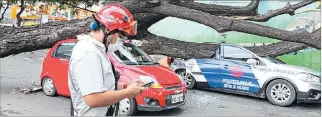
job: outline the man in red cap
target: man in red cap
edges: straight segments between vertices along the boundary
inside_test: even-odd
[[[118,103],[121,100],[127,98],[133,98],[141,93],[144,88],[142,87],[143,83],[138,80],[128,84],[117,84],[118,78],[113,66],[107,56],[106,52],[113,49],[107,49],[110,44],[114,44],[122,38],[129,35],[132,36],[136,35],[137,29],[136,31],[137,24],[132,15],[127,9],[122,6],[115,4],[110,4],[105,6],[94,15],[94,19],[90,25],[91,32],[87,35],[77,35],[78,42],[74,47],[70,61],[68,76],[68,82],[71,95],[73,111],[75,116],[105,116],[108,110],[111,109],[111,105]]]

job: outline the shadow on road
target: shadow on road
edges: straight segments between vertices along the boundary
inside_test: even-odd
[[[188,90],[192,92],[197,91],[203,91],[208,93],[212,93],[216,94],[223,95],[231,97],[236,97],[247,100],[251,100],[256,102],[260,101],[264,101],[268,103],[269,105],[270,103],[267,99],[267,98],[262,99],[264,98],[255,97],[244,95],[242,95],[230,93],[223,92],[210,90],[208,89],[191,89],[193,90]],[[321,103],[300,103],[300,104],[295,102],[294,103],[287,107],[303,107],[308,109],[321,108]]]
[[[168,110],[157,112],[149,112],[141,111],[136,114],[136,116],[174,116],[178,115],[177,116],[181,114],[182,112],[183,114],[183,110],[180,108],[176,108],[174,109]]]
[[[321,104],[319,103],[304,103],[296,104],[298,103],[294,103],[290,106],[304,107],[308,109],[310,109],[321,108]]]

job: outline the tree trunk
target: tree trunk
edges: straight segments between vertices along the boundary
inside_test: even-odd
[[[10,6],[8,2],[7,5],[5,9],[4,9],[2,14],[1,15],[0,20],[1,22],[4,18],[4,15],[7,10],[9,7]],[[1,10],[2,5],[0,8],[0,12]],[[2,3],[1,2],[1,4],[2,4]]]
[[[75,35],[88,32],[89,30],[88,25],[92,18],[92,17],[82,20],[61,21],[49,22],[45,24],[39,26],[25,27],[16,27],[0,26],[0,46],[1,44],[0,51],[0,58],[2,58],[10,55],[42,49],[49,48],[57,42],[67,38],[71,38],[75,37]],[[141,14],[136,14],[135,17],[138,22],[139,32],[143,32],[137,37],[131,37],[134,38],[141,38],[145,35],[142,34],[147,34],[147,28],[156,22],[164,18],[165,16],[151,13],[149,14],[143,13]]]
[[[0,12],[1,12],[3,5],[2,1],[1,3],[0,1]]]
[[[199,43],[185,42],[177,40],[171,39],[165,37],[157,36],[151,33],[147,32],[147,35],[143,38],[139,40],[144,44],[138,46],[145,51],[150,54],[158,54],[170,56],[180,58],[186,59],[193,58],[207,58],[211,57],[219,46],[219,44],[203,43]],[[272,56],[274,57],[290,53],[296,51],[304,49],[308,47],[307,45],[299,43],[282,41],[284,42],[279,42],[267,45],[250,47],[245,48],[249,50],[260,56]]]
[[[166,3],[156,6],[156,3],[151,3],[144,0],[132,0],[118,3],[130,9],[135,15],[135,17],[139,24],[139,35],[130,38],[133,39],[137,39],[146,42],[140,47],[151,54],[160,54],[183,58],[203,58],[211,56],[216,48],[218,47],[218,44],[201,43],[195,43],[179,41],[157,36],[148,32],[147,28],[158,21],[168,16],[173,16],[198,22],[204,24],[213,28],[220,32],[233,31],[245,32],[251,34],[275,38],[284,41],[278,43],[257,47],[249,47],[247,48],[259,55],[271,55],[276,56],[306,48],[308,45],[313,47],[320,48],[320,38],[321,30],[316,31],[311,34],[305,33],[290,32],[257,24],[243,20],[238,20],[230,18],[219,17],[211,14]],[[2,58],[11,55],[40,49],[49,48],[58,41],[67,38],[71,38],[78,34],[90,31],[87,28],[90,18],[82,20],[62,21],[51,22],[38,26],[18,28],[16,27],[10,27],[0,26],[0,57]],[[286,41],[294,41],[291,43]],[[294,43],[299,42],[305,44]]]
[[[24,0],[19,1],[21,2],[20,8],[21,8],[19,12],[18,12],[16,16],[17,20],[17,26],[20,27],[22,22],[22,19],[20,15],[21,15],[25,8],[24,4]]]
[[[314,35],[312,35],[307,32],[300,32],[302,33],[291,31],[287,31],[271,27],[265,26],[251,22],[243,20],[232,19],[230,18],[219,17],[211,14],[196,10],[169,4],[164,4],[147,8],[143,7],[146,5],[142,4],[140,5],[142,6],[136,6],[134,9],[134,4],[133,6],[128,8],[133,8],[132,10],[138,12],[142,12],[157,13],[161,14],[175,17],[189,20],[197,22],[206,25],[215,29],[216,31],[221,33],[230,31],[234,31],[246,33],[261,36],[267,37],[284,41],[303,43],[318,49],[321,49],[321,44],[320,34]]]
[[[10,55],[22,53],[23,52],[27,52],[36,50],[49,48],[53,45],[60,40],[62,40],[68,38],[72,38],[76,36],[74,35],[80,34],[85,32],[89,32],[87,27],[89,23],[90,22],[86,19],[87,20],[83,20],[63,21],[51,22],[47,23],[44,25],[29,27],[16,27],[0,26],[0,58],[2,58]]]

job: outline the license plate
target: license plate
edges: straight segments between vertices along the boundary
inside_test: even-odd
[[[172,103],[176,103],[184,101],[183,100],[183,93],[178,94],[172,95]]]

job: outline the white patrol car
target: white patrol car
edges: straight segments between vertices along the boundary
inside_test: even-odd
[[[320,72],[300,67],[285,64],[284,62],[272,57],[261,57],[240,46],[227,44],[221,44],[220,48],[215,53],[212,57],[203,59],[190,59],[184,62],[188,71],[191,71],[191,75],[182,76],[189,89],[195,87],[215,90],[220,91],[266,98],[273,104],[280,106],[287,106],[296,101],[299,103],[301,102],[305,102],[309,103],[314,102],[320,103],[321,97],[321,76]]]

